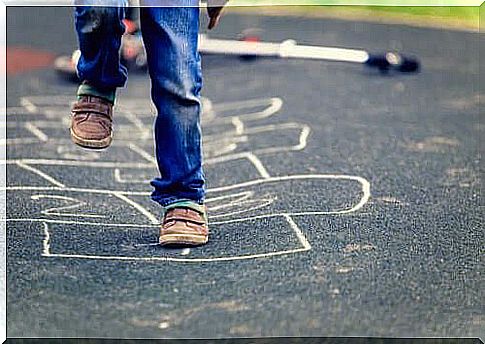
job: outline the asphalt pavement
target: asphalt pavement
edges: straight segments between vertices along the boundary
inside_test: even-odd
[[[483,124],[480,120],[479,54],[480,40],[478,33],[332,20],[279,17],[250,17],[227,14],[212,37],[233,38],[250,25],[262,28],[262,40],[275,41],[295,39],[298,43],[366,49],[370,51],[398,50],[421,58],[421,74],[383,74],[354,64],[304,60],[260,59],[243,61],[235,57],[209,56],[203,57],[204,83],[203,133],[211,235],[209,245],[190,249],[164,249],[156,245],[160,209],[149,198],[151,188],[148,181],[158,174],[153,159],[152,124],[155,116],[149,98],[149,78],[143,73],[133,73],[118,98],[113,147],[98,153],[74,147],[68,136],[70,102],[74,101],[76,85],[61,79],[50,67],[20,71],[7,75],[7,113],[2,122],[7,128],[6,152],[1,163],[7,164],[7,329],[9,337],[207,338],[269,336],[452,336],[483,337],[484,331],[483,299],[480,288],[483,270],[483,208],[480,177]],[[7,8],[7,47],[23,53],[70,54],[76,45],[71,8]]]

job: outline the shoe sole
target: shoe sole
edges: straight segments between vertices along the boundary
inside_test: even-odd
[[[84,148],[95,149],[103,149],[109,147],[112,141],[112,133],[107,137],[103,139],[99,140],[95,140],[85,139],[78,136],[74,133],[72,129],[70,129],[71,138],[74,143]]]
[[[160,236],[159,241],[160,246],[177,245],[183,245],[196,246],[206,244],[208,241],[208,236],[201,235],[179,234],[165,234]]]

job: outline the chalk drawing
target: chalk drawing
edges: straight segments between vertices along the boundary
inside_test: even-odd
[[[45,215],[56,216],[75,217],[98,218],[102,218],[106,217],[102,215],[81,213],[64,212],[62,211],[68,210],[77,209],[85,205],[85,202],[79,200],[71,197],[64,196],[58,195],[53,195],[37,194],[30,197],[32,200],[51,199],[55,199],[65,201],[67,201],[72,204],[66,206],[56,207],[49,208],[41,211],[41,213]]]
[[[277,97],[220,103],[213,103],[209,98],[202,98],[202,126],[203,130],[204,166],[215,168],[226,162],[249,162],[259,178],[208,189],[206,203],[208,207],[210,226],[221,226],[236,223],[244,224],[249,221],[283,221],[287,226],[278,230],[286,231],[295,237],[298,243],[294,248],[260,253],[235,255],[231,256],[191,257],[191,249],[182,250],[179,257],[172,257],[153,255],[143,256],[79,254],[52,251],[51,243],[55,234],[50,229],[50,225],[81,225],[103,227],[114,231],[129,228],[142,231],[155,230],[159,227],[160,218],[136,197],[149,198],[149,191],[78,187],[70,185],[60,177],[45,173],[68,167],[83,169],[85,173],[95,175],[97,169],[110,169],[113,181],[119,185],[136,184],[148,185],[148,175],[156,170],[151,126],[154,116],[153,104],[136,98],[126,98],[116,105],[119,116],[127,122],[116,127],[114,147],[120,147],[134,153],[137,158],[126,161],[107,161],[110,155],[89,151],[80,151],[72,146],[68,137],[55,134],[60,124],[68,126],[68,105],[74,100],[68,96],[28,96],[20,98],[20,106],[4,109],[9,115],[9,126],[25,129],[31,136],[23,138],[8,138],[0,143],[12,149],[17,145],[57,145],[51,159],[34,156],[0,160],[0,164],[20,166],[26,173],[33,173],[45,180],[47,186],[8,186],[0,188],[9,192],[27,193],[33,202],[51,202],[39,213],[45,217],[37,217],[33,209],[32,216],[9,217],[5,220],[9,223],[21,222],[40,223],[44,234],[41,255],[45,257],[58,258],[159,262],[168,261],[191,263],[233,261],[296,254],[311,250],[311,245],[305,234],[305,228],[299,228],[297,217],[338,215],[342,216],[358,212],[365,206],[370,197],[370,184],[364,177],[338,174],[298,174],[274,176],[264,157],[282,153],[287,154],[305,149],[311,134],[311,126],[305,123],[273,121],[283,106],[283,100]],[[352,196],[350,201],[334,204],[328,209],[315,209],[303,202],[293,203],[288,194],[296,196],[302,190],[309,190],[310,183],[320,192],[333,183],[342,183]],[[86,205],[84,198],[96,200],[95,195],[104,195],[117,198],[126,206],[137,211],[133,220],[103,221],[104,215],[81,211]],[[134,243],[134,248],[152,247],[157,243]],[[284,144],[276,142],[278,137],[284,137]],[[52,202],[61,202],[65,204],[52,206]],[[311,197],[309,192],[298,197]]]

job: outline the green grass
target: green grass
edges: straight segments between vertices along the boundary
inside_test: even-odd
[[[479,7],[463,6],[389,6],[389,4],[406,4],[406,0],[379,0],[372,2],[388,6],[338,6],[341,0],[245,0],[231,0],[229,4],[238,5],[257,5],[268,6],[273,4],[288,5],[297,5],[291,9],[298,14],[321,12],[321,13],[340,12],[344,17],[346,13],[359,13],[369,18],[373,16],[383,18],[389,17],[398,21],[400,15],[404,16],[408,19],[424,22],[428,20],[434,20],[443,23],[449,22],[455,26],[461,26],[471,28],[478,28],[480,13]],[[456,0],[441,0],[440,3],[445,4],[457,3]],[[358,3],[363,1],[353,0],[347,0],[346,3]],[[466,3],[466,0],[462,0],[462,3]],[[299,6],[298,3],[306,5]],[[485,7],[484,8],[481,12],[485,12]]]
[[[361,6],[361,8],[370,10],[378,12],[393,13],[400,13],[418,16],[427,16],[445,18],[450,18],[468,20],[478,20],[479,12],[479,7],[460,7],[456,6],[442,7],[408,7],[386,6]]]

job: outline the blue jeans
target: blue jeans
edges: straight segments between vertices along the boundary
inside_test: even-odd
[[[154,188],[152,199],[164,206],[180,201],[190,200],[202,205],[205,193],[204,186],[205,182],[202,167],[202,157],[200,115],[201,108],[200,95],[202,84],[201,63],[197,48],[199,21],[198,0],[176,0],[177,7],[140,7],[140,17],[142,34],[147,54],[149,72],[152,84],[151,96],[158,113],[154,126],[155,136],[156,157],[161,176],[153,180],[151,184]],[[80,79],[85,80],[93,87],[102,91],[112,91],[124,85],[127,79],[127,69],[120,64],[119,50],[124,27],[122,20],[125,14],[125,0],[111,0],[113,7],[77,6],[75,12],[75,22],[81,53],[77,68]],[[89,0],[91,6],[101,0]],[[88,0],[78,0],[85,5]]]

